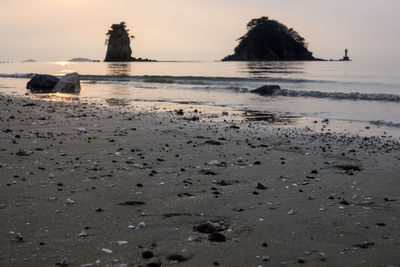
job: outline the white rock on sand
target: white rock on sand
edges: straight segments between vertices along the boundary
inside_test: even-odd
[[[79,93],[81,89],[80,82],[80,78],[78,73],[70,73],[61,78],[60,79],[56,85],[53,90],[54,92],[71,93]]]

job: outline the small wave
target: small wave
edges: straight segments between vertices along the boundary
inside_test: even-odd
[[[273,82],[278,83],[336,83],[336,81],[322,80],[315,80],[292,78],[270,77],[271,78],[259,77],[231,77],[209,76],[211,77],[203,76],[187,76],[155,75],[136,75],[131,76],[127,75],[89,75],[83,74],[79,77],[84,81],[108,81],[112,82],[137,81],[148,83],[168,83],[187,84],[204,85],[218,83],[269,83]],[[16,73],[12,74],[4,73],[0,73],[0,77],[9,78],[31,78],[35,73]]]
[[[191,90],[201,90],[212,91],[216,91],[223,90],[232,91],[236,93],[245,93],[249,92],[249,89],[244,87],[226,86],[193,86],[189,88],[187,86],[186,88],[181,86],[182,87],[174,87],[175,89],[177,88],[181,88]]]
[[[107,101],[106,102],[111,106],[123,106],[128,105],[128,101],[126,99],[110,98],[105,100]]]
[[[225,77],[187,76],[155,75],[135,75],[131,76],[127,75],[80,75],[82,82],[94,84],[98,82],[107,84],[122,83],[134,83],[134,86],[146,88],[146,84],[151,84],[150,89],[157,89],[158,84],[168,84],[167,89],[173,86],[184,89],[194,90],[198,89],[203,90],[227,90],[241,93],[248,92],[250,88],[258,87],[261,84],[266,84],[275,83],[279,84],[298,83],[319,83],[323,84],[342,83],[338,81],[320,80],[312,80],[292,78],[287,78],[273,77],[269,78],[245,77]],[[313,91],[286,89],[282,89],[277,95],[285,96],[300,97],[327,98],[331,99],[344,100],[384,101],[391,102],[400,103],[400,95],[393,94],[367,93],[361,93],[355,92],[351,93],[339,92],[331,92]],[[36,74],[30,73],[20,73],[8,74],[0,73],[0,78],[30,78]]]
[[[379,120],[377,121],[370,121],[371,124],[379,126],[383,126],[396,128],[400,128],[400,123],[388,122]]]
[[[12,74],[0,74],[0,77],[5,78],[29,78],[33,77],[34,74],[30,73],[25,74],[23,73],[16,73]]]
[[[227,88],[223,88],[221,89],[236,91],[234,92],[241,93],[245,93],[249,92],[249,89],[248,88],[240,87],[225,87]]]
[[[350,93],[336,92],[332,92],[310,91],[298,91],[294,90],[282,89],[276,95],[286,96],[299,97],[304,97],[325,98],[343,100],[353,100],[376,101],[380,101],[393,102],[400,103],[400,95],[388,94],[371,94],[354,92]]]
[[[223,106],[221,105],[216,105],[209,102],[199,101],[189,101],[179,100],[161,99],[153,99],[135,98],[131,98],[133,99],[124,100],[127,102],[141,102],[158,103],[156,102],[163,103],[184,104],[186,105],[190,104],[191,105],[204,105]]]
[[[152,78],[147,78],[143,79],[143,82],[148,83],[161,83],[161,84],[163,83],[170,84],[174,83],[174,81],[169,79],[165,79],[160,77],[150,77]]]

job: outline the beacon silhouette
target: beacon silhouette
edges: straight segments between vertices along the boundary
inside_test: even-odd
[[[345,55],[342,60],[345,61],[350,61],[350,58],[348,56],[348,50],[346,47],[345,51]]]

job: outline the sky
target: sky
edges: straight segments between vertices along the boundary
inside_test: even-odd
[[[328,59],[343,57],[345,47],[349,49],[350,57],[354,60],[363,60],[396,61],[400,60],[400,0],[206,0],[27,0],[0,0],[0,61],[9,60],[17,61],[31,59],[42,61],[66,60],[76,57],[82,57],[103,60],[106,52],[105,35],[111,24],[125,21],[128,27],[136,37],[131,44],[133,56],[161,60],[219,60],[227,55],[232,54],[238,38],[246,32],[246,25],[249,20],[263,16],[267,16],[293,28],[301,34],[309,44],[309,49],[316,57]]]

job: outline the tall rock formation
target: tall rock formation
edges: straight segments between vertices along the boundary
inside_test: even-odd
[[[125,22],[121,22],[120,24],[113,24],[110,30],[106,33],[107,37],[106,41],[107,49],[106,57],[104,61],[107,62],[118,62],[141,61],[156,61],[147,58],[143,58],[139,57],[139,58],[132,57],[132,51],[130,45],[131,39],[135,38],[133,35],[129,35],[129,28],[128,30]]]
[[[113,24],[107,34],[108,37],[106,41],[107,46],[107,51],[106,56],[104,61],[109,62],[134,61],[135,59],[131,57],[132,51],[130,45],[130,40],[134,37],[129,35],[129,31],[126,27],[125,21],[118,24]]]
[[[275,60],[280,61],[313,60],[317,60],[307,48],[307,44],[304,38],[299,35],[296,31],[291,28],[289,28],[277,21],[269,19],[268,17],[262,17],[257,19],[252,19],[247,25],[248,32],[245,35],[238,39],[239,43],[235,49],[233,55],[230,55],[224,58],[223,61],[271,61]]]

